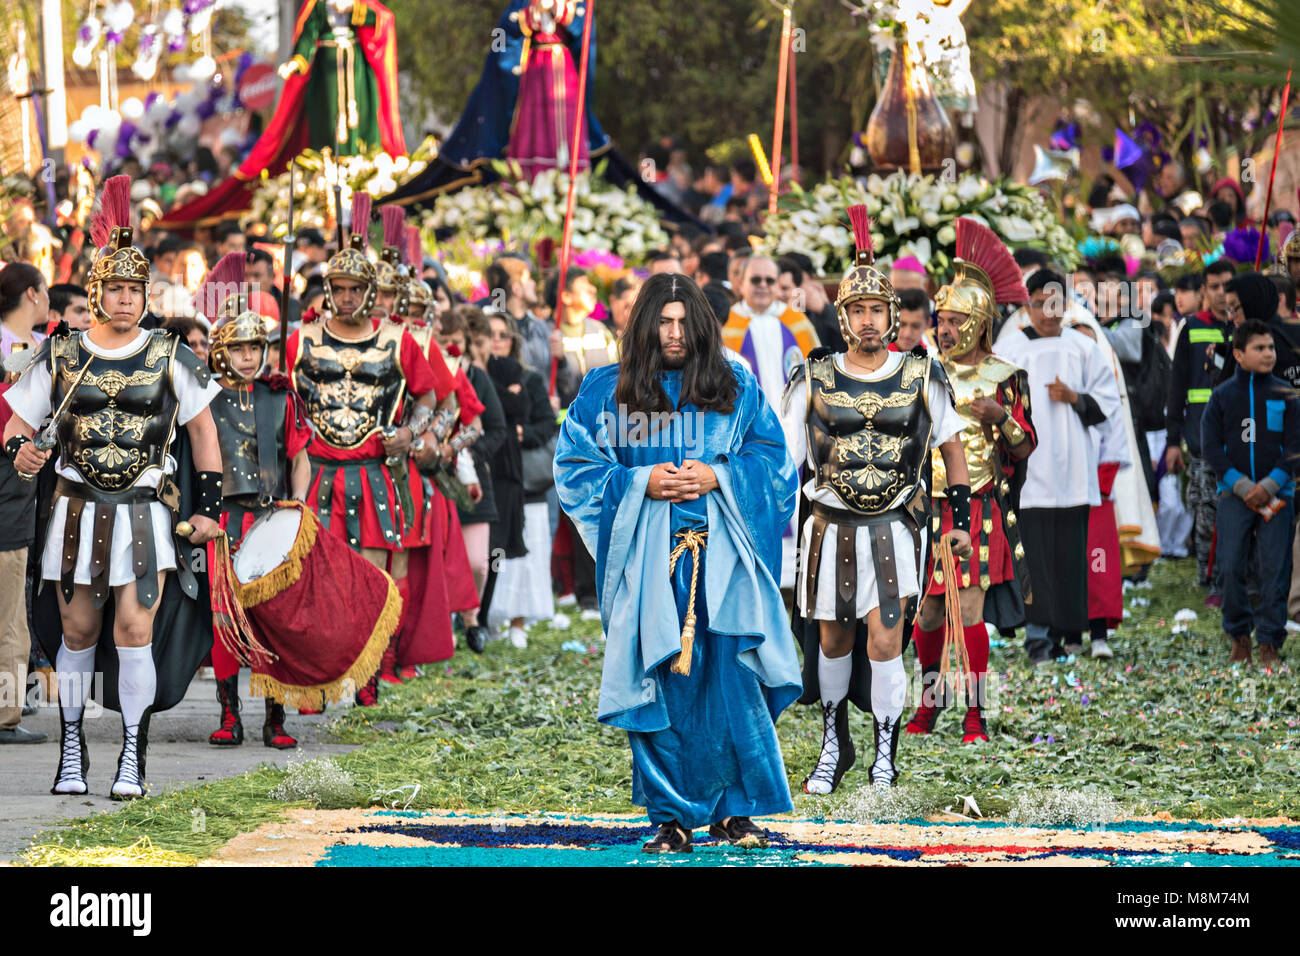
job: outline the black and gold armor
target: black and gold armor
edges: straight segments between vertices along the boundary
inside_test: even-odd
[[[304,325],[300,331],[300,345],[292,376],[294,388],[303,400],[318,436],[327,444],[338,449],[354,449],[392,425],[405,392],[406,383],[401,361],[402,324],[384,322],[367,338],[356,340],[339,339],[326,330],[323,323]]]
[[[180,404],[171,383],[180,339],[163,331],[154,331],[132,355],[110,360],[94,356],[81,346],[81,335],[62,337],[52,346],[52,404],[58,408],[72,384],[80,379],[66,414],[58,421],[57,432],[63,460],[78,472],[86,484],[99,491],[113,493],[129,490],[149,467],[164,468]]]
[[[933,424],[926,395],[931,376],[944,374],[931,358],[905,355],[896,373],[880,381],[870,382],[836,368],[832,355],[810,360],[807,368],[809,404],[807,423],[809,448],[814,462],[816,488],[830,490],[848,510],[865,515],[877,515],[905,506],[918,493]]]

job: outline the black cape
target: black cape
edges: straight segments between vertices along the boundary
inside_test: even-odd
[[[206,547],[182,541],[178,560],[187,560],[196,584],[194,595],[186,595],[175,571],[167,571],[154,624],[152,647],[157,677],[157,691],[151,713],[165,711],[179,703],[214,642]],[[41,581],[41,557],[53,508],[53,493],[56,481],[54,465],[57,456],[52,456],[38,478],[37,548],[33,549],[34,560],[28,563],[33,597],[30,606],[30,628],[48,659],[55,662],[63,631],[58,605],[58,581]],[[96,652],[91,697],[108,710],[121,710],[118,695],[118,659],[113,638],[114,602],[111,598],[104,606],[100,637]],[[197,483],[188,433],[179,425],[170,452],[178,466],[173,478],[180,491],[180,516],[187,518],[194,513],[198,498]]]

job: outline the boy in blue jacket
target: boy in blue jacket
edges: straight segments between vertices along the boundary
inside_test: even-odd
[[[1300,468],[1300,399],[1288,383],[1272,374],[1277,358],[1272,332],[1263,321],[1248,320],[1241,323],[1233,334],[1233,353],[1238,367],[1231,377],[1214,390],[1202,418],[1202,449],[1217,478],[1220,495],[1217,514],[1217,562],[1222,569],[1224,586],[1223,627],[1232,642],[1230,662],[1250,663],[1250,633],[1255,629],[1262,667],[1275,667],[1281,662],[1278,653],[1284,640],[1292,557],[1291,545],[1294,517],[1295,474]],[[1246,575],[1252,564],[1260,568],[1260,603],[1253,612],[1247,594]]]

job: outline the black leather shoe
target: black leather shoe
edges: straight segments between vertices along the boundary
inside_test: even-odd
[[[0,729],[0,744],[33,744],[45,741],[48,736],[44,733],[30,731],[19,725],[12,728]]]
[[[480,625],[475,625],[466,629],[465,636],[467,645],[471,650],[477,654],[483,654],[489,634],[488,629]]]
[[[655,837],[643,845],[642,851],[648,853],[686,853],[693,852],[693,844],[691,832],[683,827],[675,820],[660,825]]]
[[[753,823],[750,818],[735,816],[726,821],[712,824],[709,828],[709,835],[718,839],[743,848],[766,848],[769,844],[766,832]]]

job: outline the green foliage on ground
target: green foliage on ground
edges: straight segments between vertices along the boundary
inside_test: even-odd
[[[1114,800],[1125,817],[1166,812],[1177,818],[1300,816],[1300,761],[1295,752],[1300,723],[1300,690],[1289,667],[1276,674],[1230,666],[1217,612],[1202,607],[1203,592],[1193,584],[1194,562],[1159,563],[1151,572],[1151,587],[1125,593],[1132,616],[1111,642],[1117,656],[1110,661],[1078,660],[1031,669],[1017,645],[993,647],[989,744],[961,745],[960,711],[943,713],[933,736],[902,738],[899,761],[907,799],[893,801],[912,814],[964,807],[962,797],[973,797],[984,816],[1005,816],[1016,808],[1052,806],[1051,793],[1092,794],[1099,805]],[[603,647],[597,624],[576,622],[568,632],[535,627],[525,651],[496,640],[481,657],[460,650],[453,661],[427,668],[420,679],[383,692],[377,708],[343,710],[330,726],[340,741],[361,746],[335,759],[353,787],[324,787],[321,799],[288,804],[270,795],[294,770],[266,768],[231,779],[161,794],[42,834],[37,843],[126,846],[147,835],[157,847],[204,857],[234,835],[278,818],[287,806],[377,806],[519,812],[637,812],[630,802],[630,755],[624,734],[597,724],[595,717]],[[817,760],[821,724],[813,708],[795,706],[781,716],[778,727],[797,812],[806,816],[891,818],[898,814],[863,797],[870,744],[870,718],[855,712],[850,720],[860,757],[838,794],[827,800],[803,795],[799,784]],[[1189,607],[1199,615],[1185,633],[1174,633],[1175,613]]]

